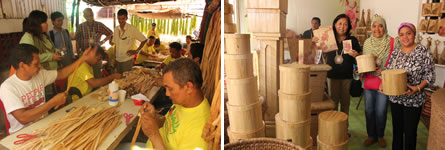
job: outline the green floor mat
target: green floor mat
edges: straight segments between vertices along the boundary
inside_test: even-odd
[[[365,113],[364,98],[362,101],[357,111],[356,107],[359,101],[359,98],[351,98],[350,107],[349,126],[349,130],[351,137],[349,143],[349,150],[365,150],[363,149],[371,150],[390,150],[392,145],[392,135],[393,137],[392,130],[393,132],[392,122],[391,111],[388,106],[387,120],[385,132],[385,137],[387,144],[386,148],[382,148],[376,143],[366,148],[363,144],[364,141],[367,137],[366,124]],[[417,141],[416,150],[426,150],[426,146],[428,141],[428,136],[429,132],[425,125],[420,121],[418,126],[417,137]]]

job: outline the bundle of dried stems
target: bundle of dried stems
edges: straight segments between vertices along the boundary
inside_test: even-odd
[[[219,79],[213,98],[209,118],[205,124],[202,136],[208,144],[207,150],[219,150],[221,146],[220,147],[221,133],[221,117],[220,113],[221,103],[221,82]]]
[[[202,75],[204,79],[202,89],[205,97],[212,100],[214,93],[214,89],[216,89],[217,82],[221,79],[221,10],[219,7],[213,14],[210,21],[206,37],[202,60],[201,65]]]
[[[124,78],[115,80],[119,85],[119,89],[123,89],[127,91],[127,95],[132,95],[136,94],[141,93],[148,97],[149,97],[149,95],[150,91],[156,82],[157,79],[158,81],[161,77],[158,71],[157,71],[153,69],[141,68],[142,69],[137,69],[123,74],[127,77]]]
[[[93,150],[98,148],[98,147],[108,135],[120,122],[121,114],[115,107],[104,107],[102,106],[96,107],[83,106],[70,112],[47,127],[34,131],[34,134],[38,134],[43,135],[30,140],[23,144],[18,146],[16,149],[30,150],[37,149],[48,149],[52,150],[61,149],[78,149]]]

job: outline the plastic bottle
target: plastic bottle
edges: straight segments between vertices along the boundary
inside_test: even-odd
[[[119,87],[117,83],[114,81],[112,81],[109,85],[109,91],[108,89],[109,99],[109,105],[114,106],[118,104],[118,95],[119,97],[118,91]]]

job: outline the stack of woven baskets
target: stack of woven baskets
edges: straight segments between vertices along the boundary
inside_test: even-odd
[[[224,31],[226,33],[235,33],[236,31],[236,24],[233,23],[233,13],[234,13],[233,9],[233,5],[231,4],[229,4],[228,0],[224,0]]]
[[[250,51],[250,34],[229,34],[225,33],[225,47],[227,51],[225,55],[225,66],[227,78],[226,80],[228,95],[228,99],[227,106],[230,125],[227,129],[229,137],[231,143],[240,139],[244,139],[258,137],[265,137],[264,127],[264,123],[262,119],[262,108],[259,100],[257,78],[253,74],[253,66],[252,55]]]
[[[304,147],[306,149],[312,149],[312,139],[310,135],[311,117],[311,96],[312,92],[309,85],[309,74],[310,68],[308,65],[296,64],[284,64],[280,66],[280,90],[278,91],[279,97],[279,113],[277,113],[275,117],[276,125],[276,138],[286,140],[300,146]]]

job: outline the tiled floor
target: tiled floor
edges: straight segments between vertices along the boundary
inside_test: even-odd
[[[360,105],[358,110],[356,110],[356,106],[359,101],[359,98],[351,98],[350,109],[349,132],[351,133],[351,137],[349,143],[349,149],[352,150],[391,150],[392,140],[392,122],[391,111],[388,106],[387,120],[385,132],[385,138],[387,142],[387,147],[381,149],[376,143],[368,147],[363,147],[363,142],[367,137],[366,126],[365,115],[364,98]],[[417,138],[417,142],[416,149],[419,150],[425,150],[428,142],[428,137],[429,131],[421,121],[418,126]]]

